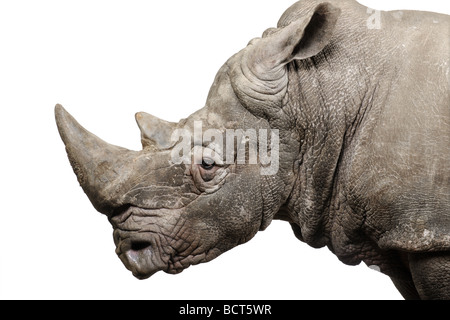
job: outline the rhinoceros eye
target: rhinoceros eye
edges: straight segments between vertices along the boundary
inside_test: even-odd
[[[214,168],[215,164],[214,160],[213,160],[209,158],[203,158],[202,161],[201,167],[205,170],[210,170]]]

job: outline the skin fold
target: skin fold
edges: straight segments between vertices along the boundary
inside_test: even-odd
[[[224,252],[251,239],[258,231],[266,229],[274,218],[290,223],[297,238],[315,248],[327,246],[344,264],[355,265],[363,262],[389,276],[406,299],[450,299],[450,168],[448,162],[450,151],[449,63],[450,49],[450,19],[447,15],[410,11],[378,12],[379,25],[372,27],[368,9],[352,0],[331,1],[303,0],[292,5],[281,17],[276,28],[269,29],[228,60],[218,72],[203,108],[177,123],[170,123],[141,112],[136,115],[143,147],[142,151],[132,151],[108,144],[85,129],[59,104],[55,109],[56,121],[71,164],[80,184],[96,209],[107,216],[114,229],[116,252],[123,263],[137,278],[146,279],[158,271],[178,273],[191,265],[210,261]],[[230,161],[220,152],[211,153],[211,145],[194,136],[199,122],[203,131],[210,129],[223,135],[230,130],[253,130],[267,133],[273,143],[276,132],[277,145],[268,143],[269,154],[278,155],[277,170],[272,174],[262,174],[261,168],[268,164],[239,161],[238,150],[225,138],[220,144],[223,150],[233,150],[234,160]],[[186,141],[172,137],[177,130],[193,137],[186,145],[194,151],[190,163],[173,163],[173,155]]]

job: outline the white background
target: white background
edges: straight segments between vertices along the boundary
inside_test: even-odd
[[[295,238],[288,224],[276,221],[264,232],[260,232],[253,240],[226,253],[210,263],[193,266],[176,276],[160,273],[145,281],[136,280],[115,255],[111,228],[106,218],[95,211],[79,186],[68,161],[54,121],[53,108],[56,103],[61,103],[89,130],[111,143],[136,150],[140,149],[140,135],[134,120],[134,112],[145,111],[170,121],[177,121],[203,106],[216,72],[228,58],[269,27],[275,26],[280,16],[295,0],[159,1],[0,1],[0,108],[1,120],[0,298],[5,299],[376,299],[401,299],[388,277],[362,266],[354,267],[343,265],[328,249],[314,250]],[[375,1],[363,0],[363,4],[379,9],[419,9],[450,13],[449,2],[441,0],[413,1]]]

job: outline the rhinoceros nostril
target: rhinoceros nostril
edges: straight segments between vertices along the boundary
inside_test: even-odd
[[[140,251],[150,247],[151,245],[151,243],[146,241],[133,241],[131,244],[131,250],[136,251]]]

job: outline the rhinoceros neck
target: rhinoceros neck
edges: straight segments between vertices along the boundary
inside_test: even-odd
[[[387,50],[382,46],[390,44],[377,40],[383,38],[384,29],[373,33],[365,27],[365,11],[359,8],[353,13],[359,16],[354,19],[345,19],[352,24],[339,23],[333,42],[320,54],[310,59],[295,62],[289,66],[289,102],[287,108],[290,114],[296,115],[295,128],[300,138],[300,145],[296,170],[297,176],[290,197],[283,211],[292,223],[297,237],[314,247],[329,245],[330,230],[339,211],[333,204],[338,202],[335,198],[344,196],[337,191],[341,182],[340,169],[343,159],[347,157],[354,137],[368,117],[372,117],[383,103],[395,71],[388,67]]]

